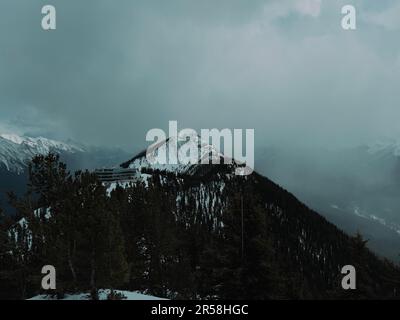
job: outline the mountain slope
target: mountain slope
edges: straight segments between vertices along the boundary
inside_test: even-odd
[[[355,148],[347,148],[331,150],[327,148],[315,148],[303,149],[275,147],[259,151],[256,166],[260,173],[266,175],[293,193],[306,204],[322,214],[342,229],[353,233],[359,231],[370,240],[367,245],[374,249],[379,255],[387,257],[396,262],[400,262],[399,250],[400,246],[400,200],[398,196],[400,171],[400,159],[396,154],[396,144],[380,144]]]
[[[230,222],[226,220],[232,210],[235,215],[233,228],[240,230],[239,205],[235,200],[239,196],[243,197],[244,231],[244,253],[253,251],[252,245],[254,238],[261,237],[272,245],[263,253],[268,253],[268,263],[274,264],[274,272],[282,275],[282,282],[288,282],[297,287],[294,297],[310,298],[323,297],[351,297],[352,293],[341,289],[341,268],[346,265],[352,265],[356,267],[359,280],[359,297],[392,297],[395,288],[400,285],[400,271],[389,263],[382,261],[365,247],[362,239],[350,237],[317,213],[311,210],[299,201],[295,197],[266,178],[256,174],[243,178],[232,175],[218,168],[202,176],[175,176],[163,173],[153,173],[154,184],[161,185],[161,190],[169,194],[162,202],[175,201],[171,210],[179,221],[190,228],[200,224],[212,233],[223,234]],[[264,231],[257,234],[252,218],[259,213],[266,219]],[[375,289],[384,283],[391,289]],[[276,292],[267,292],[273,297],[279,294]],[[240,237],[240,233],[236,231],[236,237]],[[196,236],[204,238],[199,232]],[[241,243],[236,243],[238,250]]]
[[[143,153],[123,165],[146,173],[146,185],[155,185],[168,195],[156,200],[162,202],[171,202],[169,209],[179,221],[189,228],[200,224],[211,232],[224,233],[227,225],[226,216],[235,206],[236,224],[241,222],[237,219],[238,211],[237,196],[241,197],[245,221],[246,215],[251,216],[261,213],[267,222],[265,226],[267,234],[262,236],[272,246],[268,249],[269,263],[273,263],[275,272],[284,274],[284,281],[298,287],[295,296],[310,297],[357,297],[361,298],[376,297],[395,297],[396,289],[400,284],[400,270],[388,261],[383,261],[365,247],[366,242],[360,236],[350,237],[319,214],[300,202],[297,198],[268,179],[256,173],[246,177],[236,176],[232,167],[228,165],[196,165],[187,170],[178,166],[173,169],[141,164],[145,162],[145,154]],[[342,278],[341,270],[344,265],[352,265],[356,267],[359,284],[358,293],[346,292],[341,288],[340,282]],[[248,229],[245,222],[243,234],[252,234],[254,230]],[[198,234],[201,239],[205,235]]]

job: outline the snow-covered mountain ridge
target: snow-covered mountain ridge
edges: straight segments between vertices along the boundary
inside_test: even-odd
[[[41,137],[35,137],[37,138],[15,135],[17,134],[0,134],[0,167],[4,167],[6,170],[17,173],[21,173],[25,170],[28,161],[36,155],[43,155],[52,152],[58,153],[65,152],[71,153],[84,152],[82,148],[75,145],[62,142]]]
[[[213,145],[202,139],[196,135],[192,135],[189,141],[182,140],[182,137],[171,137],[157,144],[150,146],[148,150],[143,151],[130,160],[122,164],[121,167],[127,169],[135,169],[139,171],[148,170],[153,170],[164,171],[179,174],[187,174],[192,175],[204,170],[206,165],[211,164],[223,164],[230,167],[233,171],[239,167],[246,169],[245,164],[240,162],[225,155],[221,152]]]

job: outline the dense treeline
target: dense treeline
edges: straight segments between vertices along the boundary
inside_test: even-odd
[[[0,298],[24,299],[41,292],[42,265],[55,265],[57,272],[57,289],[52,293],[61,298],[65,293],[90,291],[95,300],[99,288],[138,290],[159,296],[176,299],[293,299],[316,298],[399,298],[400,270],[390,262],[379,259],[367,249],[361,236],[349,237],[316,213],[307,208],[291,195],[265,178],[254,174],[249,177],[237,177],[229,174],[229,167],[218,166],[206,170],[201,174],[184,176],[154,171],[143,173],[142,179],[123,188],[103,186],[91,172],[70,173],[55,155],[37,156],[30,164],[28,192],[21,200],[10,194],[10,201],[17,213],[15,219],[0,216]],[[341,266],[353,264],[357,271],[357,290],[350,292],[341,289]]]

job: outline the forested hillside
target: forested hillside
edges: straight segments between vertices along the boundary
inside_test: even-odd
[[[57,289],[53,292],[61,298],[64,294],[91,290],[94,300],[100,288],[135,290],[171,299],[328,299],[343,298],[348,299],[399,298],[400,269],[388,261],[380,260],[365,247],[366,241],[359,235],[350,237],[300,202],[293,196],[266,178],[254,173],[248,177],[235,176],[228,165],[207,166],[193,174],[182,174],[145,169],[141,174],[142,178],[123,186],[105,186],[90,172],[70,173],[54,154],[46,156],[38,156],[30,163],[28,193],[24,198],[9,197],[18,214],[14,221],[3,216],[0,231],[0,298],[25,299],[41,292],[42,265],[55,265],[57,272]],[[351,264],[357,269],[357,290],[343,291],[341,267]]]

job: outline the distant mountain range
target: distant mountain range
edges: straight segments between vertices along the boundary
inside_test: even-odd
[[[14,134],[0,134],[0,167],[10,172],[20,174],[24,172],[27,166],[28,161],[36,155],[40,154],[43,155],[49,153],[50,151],[58,153],[69,153],[73,154],[86,152],[82,148],[75,146],[75,145],[48,139],[41,137],[34,138],[30,137],[21,136]]]
[[[353,148],[332,149],[328,148],[290,148],[272,147],[259,150],[256,159],[256,166],[257,170],[292,192],[309,206],[313,208],[344,230],[352,234],[359,231],[369,240],[368,245],[379,254],[400,262],[400,166],[399,145],[394,141],[386,141]]]
[[[27,172],[28,162],[36,155],[44,155],[52,152],[60,155],[62,160],[67,164],[70,170],[82,170],[86,169],[93,170],[97,168],[109,167],[121,162],[128,158],[129,154],[118,148],[108,148],[85,146],[77,143],[69,142],[63,142],[41,137],[34,137],[22,136],[15,134],[0,134],[0,206],[8,208],[6,192],[13,191],[21,195],[25,190],[27,178]]]

